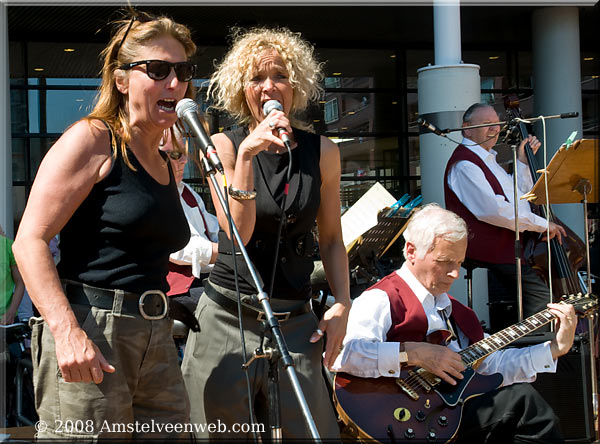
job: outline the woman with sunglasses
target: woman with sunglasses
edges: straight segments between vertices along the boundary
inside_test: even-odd
[[[320,95],[320,66],[314,58],[312,46],[298,35],[286,29],[258,29],[235,35],[233,44],[211,79],[209,90],[217,107],[233,115],[240,125],[239,129],[214,135],[213,140],[224,168],[229,188],[231,214],[249,254],[261,277],[273,310],[278,316],[303,392],[322,438],[339,439],[339,432],[322,372],[322,363],[329,368],[339,353],[344,336],[350,303],[347,255],[342,241],[340,217],[340,160],[338,147],[329,140],[302,129],[307,127],[295,117]],[[191,415],[194,422],[207,424],[220,419],[234,431],[233,424],[248,422],[248,397],[245,375],[240,366],[244,361],[238,328],[236,284],[234,277],[234,261],[236,257],[239,289],[243,303],[242,314],[246,349],[249,353],[269,342],[272,333],[260,323],[261,309],[252,298],[258,291],[240,254],[233,254],[227,219],[219,206],[216,212],[220,223],[219,254],[195,313],[202,327],[200,333],[190,333],[182,367],[192,406]],[[318,227],[320,252],[335,302],[319,321],[310,308],[314,244],[312,229],[316,221]],[[311,437],[300,415],[300,408],[287,375],[282,369],[279,378],[283,439],[306,439]],[[268,361],[258,358],[249,367],[251,398],[259,422],[266,423]],[[289,154],[277,130],[284,129],[292,140]],[[200,438],[244,438],[243,434],[207,434]],[[263,108],[268,101],[277,101],[281,107],[264,115]],[[325,348],[323,339],[324,333],[328,336]]]
[[[42,425],[38,430],[37,437],[90,442],[103,438],[189,438],[191,434],[171,425],[189,422],[189,404],[171,335],[172,322],[166,316],[168,305],[166,296],[169,253],[181,249],[189,240],[189,229],[179,201],[175,178],[167,156],[158,149],[161,137],[176,121],[175,104],[182,98],[195,96],[191,83],[195,68],[188,61],[196,49],[187,28],[165,17],[138,15],[118,23],[117,31],[103,52],[102,81],[93,111],[66,130],[45,156],[36,176],[13,249],[32,299],[42,316],[33,322],[32,350],[37,411]],[[56,268],[47,243],[60,231],[61,260]]]

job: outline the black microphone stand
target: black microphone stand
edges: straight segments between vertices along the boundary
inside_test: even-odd
[[[519,138],[517,133],[518,123],[514,120],[510,120],[507,125],[507,130],[504,142],[511,146],[513,158],[513,201],[515,220],[515,242],[514,246],[515,256],[516,278],[517,288],[517,299],[518,321],[522,321],[524,316],[523,309],[522,284],[522,267],[521,265],[522,251],[520,239],[518,202],[519,198],[518,193],[518,179],[517,168],[518,156],[517,149],[518,151]]]
[[[320,444],[321,440],[295,371],[293,359],[289,353],[278,319],[274,316],[267,293],[262,288],[261,281],[247,252],[229,210],[220,187],[214,175],[216,171],[206,158],[202,156],[202,165],[206,174],[210,179],[221,206],[231,224],[230,228],[239,249],[247,265],[255,287],[258,291],[257,298],[261,305],[265,314],[264,324],[270,328],[276,348],[268,347],[263,350],[259,349],[255,350],[251,359],[242,366],[246,369],[254,359],[265,358],[269,359],[270,365],[268,376],[269,383],[268,387],[269,399],[268,403],[269,411],[269,420],[275,421],[271,425],[272,440],[282,441],[280,397],[278,383],[279,379],[278,372],[278,363],[280,358],[290,380],[296,397],[301,408],[304,419],[314,441]]]

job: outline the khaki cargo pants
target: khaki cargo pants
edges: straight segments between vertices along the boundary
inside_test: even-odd
[[[36,408],[40,419],[37,428],[37,439],[55,438],[62,441],[95,442],[100,438],[143,439],[161,440],[166,438],[193,439],[190,431],[183,428],[189,423],[189,402],[179,366],[177,353],[171,334],[172,321],[167,318],[155,321],[144,320],[140,315],[124,314],[116,311],[81,305],[71,305],[79,323],[110,364],[116,368],[115,373],[104,373],[103,383],[66,383],[61,376],[57,364],[54,339],[48,327],[41,318],[32,318],[32,354]]]

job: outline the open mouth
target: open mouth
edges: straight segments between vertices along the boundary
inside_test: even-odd
[[[176,102],[174,99],[162,99],[157,102],[159,108],[164,111],[169,112],[175,112]]]

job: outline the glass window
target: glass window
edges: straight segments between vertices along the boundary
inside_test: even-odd
[[[420,145],[418,136],[412,136],[408,138],[409,156],[409,174],[412,176],[420,176]],[[460,139],[460,135],[458,138]]]
[[[398,137],[342,137],[338,138],[330,137],[333,142],[338,144],[340,151],[342,174],[343,180],[357,177],[398,175]]]
[[[23,138],[12,138],[12,176],[13,181],[18,182],[24,182],[26,179],[26,161],[27,143],[27,139]]]
[[[27,91],[23,89],[10,89],[10,102],[11,124],[11,131],[14,133],[25,133],[27,130]]]
[[[533,88],[533,78],[532,59],[532,55],[530,51],[519,51],[517,55],[518,71],[518,88]]]
[[[397,83],[396,63],[395,59],[396,55],[394,49],[357,49],[321,48],[316,51],[317,60],[324,62],[324,72],[326,76],[324,87],[329,88],[395,88]],[[341,86],[328,86],[328,82],[338,83],[327,79],[339,77]]]
[[[583,90],[600,90],[600,52],[582,52],[581,57],[581,65],[582,87]]]
[[[341,88],[341,78],[339,77],[326,77],[324,80],[324,87],[327,88]]]
[[[96,90],[49,90],[45,92],[46,94],[46,132],[51,133],[61,133],[72,124],[91,112],[96,94]]]
[[[30,180],[33,181],[39,167],[43,158],[50,148],[56,141],[59,138],[30,138]]]
[[[338,120],[339,120],[339,113],[338,102],[337,97],[325,102],[324,111],[324,120],[325,124],[330,124]]]
[[[13,185],[12,190],[13,212],[14,230],[15,234],[23,214],[27,200],[27,187],[19,185]]]
[[[434,50],[406,50],[406,66],[407,84],[407,88],[417,89],[417,70],[424,67],[434,64]]]
[[[326,92],[323,100],[319,102],[319,106],[310,108],[305,116],[308,121],[314,123],[314,127],[317,133],[336,132],[367,133],[372,132],[397,131],[399,125],[400,113],[399,99],[395,93],[380,93],[362,92],[358,93],[338,92]],[[334,111],[336,106],[339,118],[334,120],[335,115]]]
[[[582,123],[584,132],[600,133],[600,94],[582,94]]]
[[[514,73],[509,70],[510,63],[508,53],[503,51],[488,50],[490,51],[464,51],[462,56],[465,63],[480,65],[481,89],[503,89],[516,87],[515,77]]]
[[[419,126],[417,122],[416,122],[419,116],[418,107],[418,93],[407,93],[406,98],[407,96],[407,111],[408,131],[415,132],[419,132]]]

